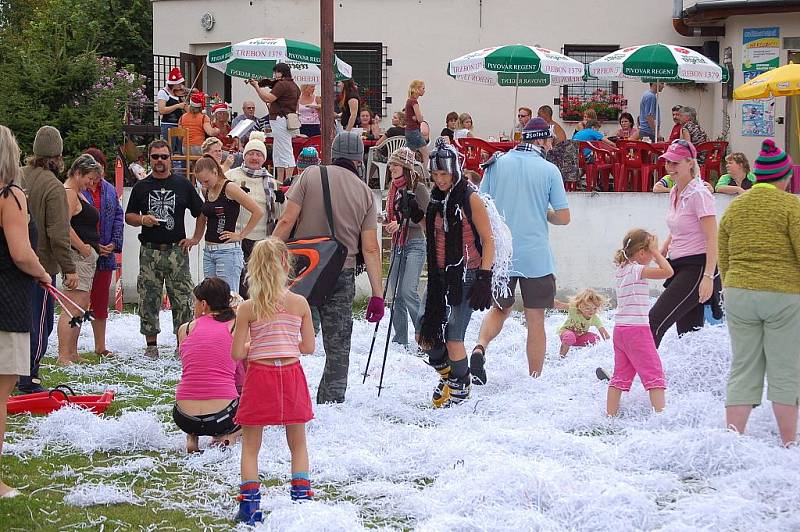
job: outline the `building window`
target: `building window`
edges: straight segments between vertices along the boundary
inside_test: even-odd
[[[387,82],[386,47],[379,43],[337,42],[334,46],[335,54],[352,67],[352,76],[359,88],[361,96],[361,105],[369,108],[374,113],[385,117],[386,111]]]
[[[615,81],[590,79],[582,83],[563,85],[561,99],[561,119],[570,121],[582,119],[583,110],[587,108],[594,108],[598,114],[598,118],[602,120],[616,120],[624,104],[622,83]],[[593,61],[619,49],[618,45],[569,45],[564,45],[563,53],[568,56],[586,65]]]

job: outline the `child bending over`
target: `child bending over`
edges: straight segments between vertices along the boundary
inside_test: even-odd
[[[600,337],[588,330],[595,326],[603,340],[611,338],[597,314],[605,305],[605,299],[591,289],[585,289],[579,293],[567,303],[555,299],[555,307],[560,310],[565,310],[569,313],[567,319],[558,330],[561,340],[560,357],[565,357],[572,346],[581,347],[597,343]]]

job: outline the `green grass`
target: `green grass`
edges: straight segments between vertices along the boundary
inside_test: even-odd
[[[64,502],[65,491],[82,481],[111,483],[129,488],[135,494],[140,495],[144,490],[152,488],[154,479],[160,487],[176,491],[175,500],[181,500],[179,493],[185,479],[174,462],[181,457],[178,451],[164,464],[164,453],[137,451],[133,453],[111,452],[97,452],[89,455],[78,452],[63,453],[47,449],[39,456],[19,457],[4,455],[2,459],[2,477],[7,484],[21,488],[23,496],[0,501],[0,530],[61,530],[88,526],[89,530],[98,530],[102,527],[111,530],[153,529],[194,530],[208,527],[222,530],[231,529],[232,522],[210,516],[188,515],[180,511],[153,506],[149,503],[143,505],[129,504],[101,505],[84,508],[69,505]],[[161,388],[148,388],[146,396],[119,395],[107,410],[107,415],[114,416],[124,410],[145,408],[157,403],[170,404],[175,396],[168,385]],[[116,464],[127,458],[142,458],[149,456],[157,460],[159,467],[144,477],[135,472],[100,476],[91,474],[94,467]],[[80,386],[81,382],[56,366],[46,366],[41,369],[44,382],[53,383],[63,382]],[[111,369],[105,376],[108,380],[125,384],[147,386],[143,378]],[[10,431],[14,431],[18,437],[28,433],[27,418],[11,416],[8,423]],[[82,353],[88,364],[98,364],[99,356],[89,353]],[[64,476],[64,470],[77,473],[72,476]]]

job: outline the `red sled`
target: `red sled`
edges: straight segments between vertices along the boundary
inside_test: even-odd
[[[21,414],[25,413],[37,415],[46,415],[69,404],[76,405],[87,409],[96,414],[104,413],[115,397],[115,391],[107,390],[101,395],[75,395],[71,388],[63,384],[49,391],[10,397],[7,403],[7,414]]]

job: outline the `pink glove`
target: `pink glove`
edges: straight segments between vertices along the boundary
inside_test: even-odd
[[[379,322],[382,318],[384,314],[385,306],[383,298],[374,296],[369,299],[369,301],[366,312],[366,320],[371,323],[375,323]]]

